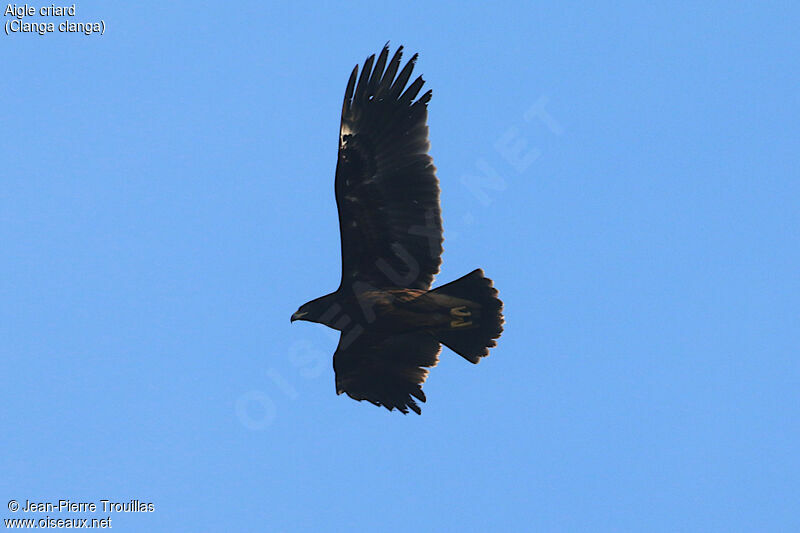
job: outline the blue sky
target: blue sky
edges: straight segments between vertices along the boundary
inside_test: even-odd
[[[399,5],[163,2],[112,3],[79,2],[74,20],[106,22],[106,34],[2,34],[3,153],[0,192],[0,359],[3,366],[0,449],[0,518],[45,516],[6,510],[6,500],[143,501],[156,505],[153,513],[112,515],[117,531],[487,531],[797,531],[800,527],[800,367],[799,105],[800,9],[788,2],[756,7],[738,3],[626,3],[591,7],[578,3]],[[441,182],[445,240],[440,284],[482,266],[500,290],[507,316],[506,331],[489,358],[474,367],[446,350],[424,388],[429,398],[421,417],[391,413],[335,394],[331,358],[338,337],[321,325],[288,322],[298,304],[335,289],[341,273],[333,178],[341,101],[350,69],[389,40],[421,55],[417,68],[434,92],[429,114],[431,149]]]

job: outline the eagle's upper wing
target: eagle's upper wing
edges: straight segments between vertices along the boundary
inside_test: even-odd
[[[381,337],[364,331],[349,343],[347,334],[342,335],[333,359],[336,381],[337,394],[346,393],[352,398],[359,401],[364,400],[391,410],[395,408],[406,414],[409,408],[418,414],[422,411],[413,398],[425,402],[426,397],[421,387],[429,372],[425,367],[432,367],[437,364],[440,345],[430,334],[423,332],[416,332],[386,337]]]
[[[388,44],[375,62],[375,55],[368,57],[357,81],[358,65],[354,68],[348,83],[343,105],[335,185],[342,245],[342,287],[351,287],[356,281],[379,287],[401,287],[429,289],[441,262],[442,231],[438,184],[432,159],[428,154],[427,104],[433,94],[429,91],[414,101],[424,82],[420,76],[406,88],[417,56],[413,57],[397,75],[402,53],[401,46],[387,65]]]

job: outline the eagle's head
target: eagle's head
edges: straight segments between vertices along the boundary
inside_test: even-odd
[[[312,305],[313,301],[302,305],[296,312],[292,314],[290,321],[293,322],[297,320],[304,320],[313,322],[317,321],[314,318],[316,313]]]
[[[302,305],[291,317],[291,322],[301,320],[319,323],[333,327],[333,323],[342,319],[342,308],[337,302],[337,294],[333,293],[308,302]]]

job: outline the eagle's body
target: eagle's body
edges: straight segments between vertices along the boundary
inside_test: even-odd
[[[334,312],[341,308],[341,313],[332,312],[319,317],[319,322],[338,331],[348,331],[357,325],[376,333],[387,335],[423,330],[447,328],[471,310],[478,311],[471,301],[420,289],[387,288],[368,290],[358,294],[347,291],[339,291],[325,297],[325,303],[330,303]],[[461,307],[465,309],[453,314],[451,310]]]
[[[441,263],[442,231],[438,181],[428,149],[427,107],[432,91],[415,100],[424,82],[420,76],[406,88],[416,59],[416,54],[398,74],[402,46],[388,63],[388,45],[377,58],[369,56],[357,80],[358,66],[353,71],[347,86],[343,107],[335,185],[341,235],[342,257],[342,280],[337,291],[304,304],[291,318],[318,322],[343,332],[334,358],[337,392],[392,409],[421,411],[414,400],[426,401],[421,386],[427,374],[426,367],[436,366],[441,342],[475,364],[486,354],[502,331],[502,304],[490,282],[479,269],[451,283],[429,290]]]

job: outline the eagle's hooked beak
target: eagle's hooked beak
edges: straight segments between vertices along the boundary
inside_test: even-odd
[[[296,311],[291,317],[290,322],[293,322],[302,318],[308,314],[308,312],[304,312]]]

